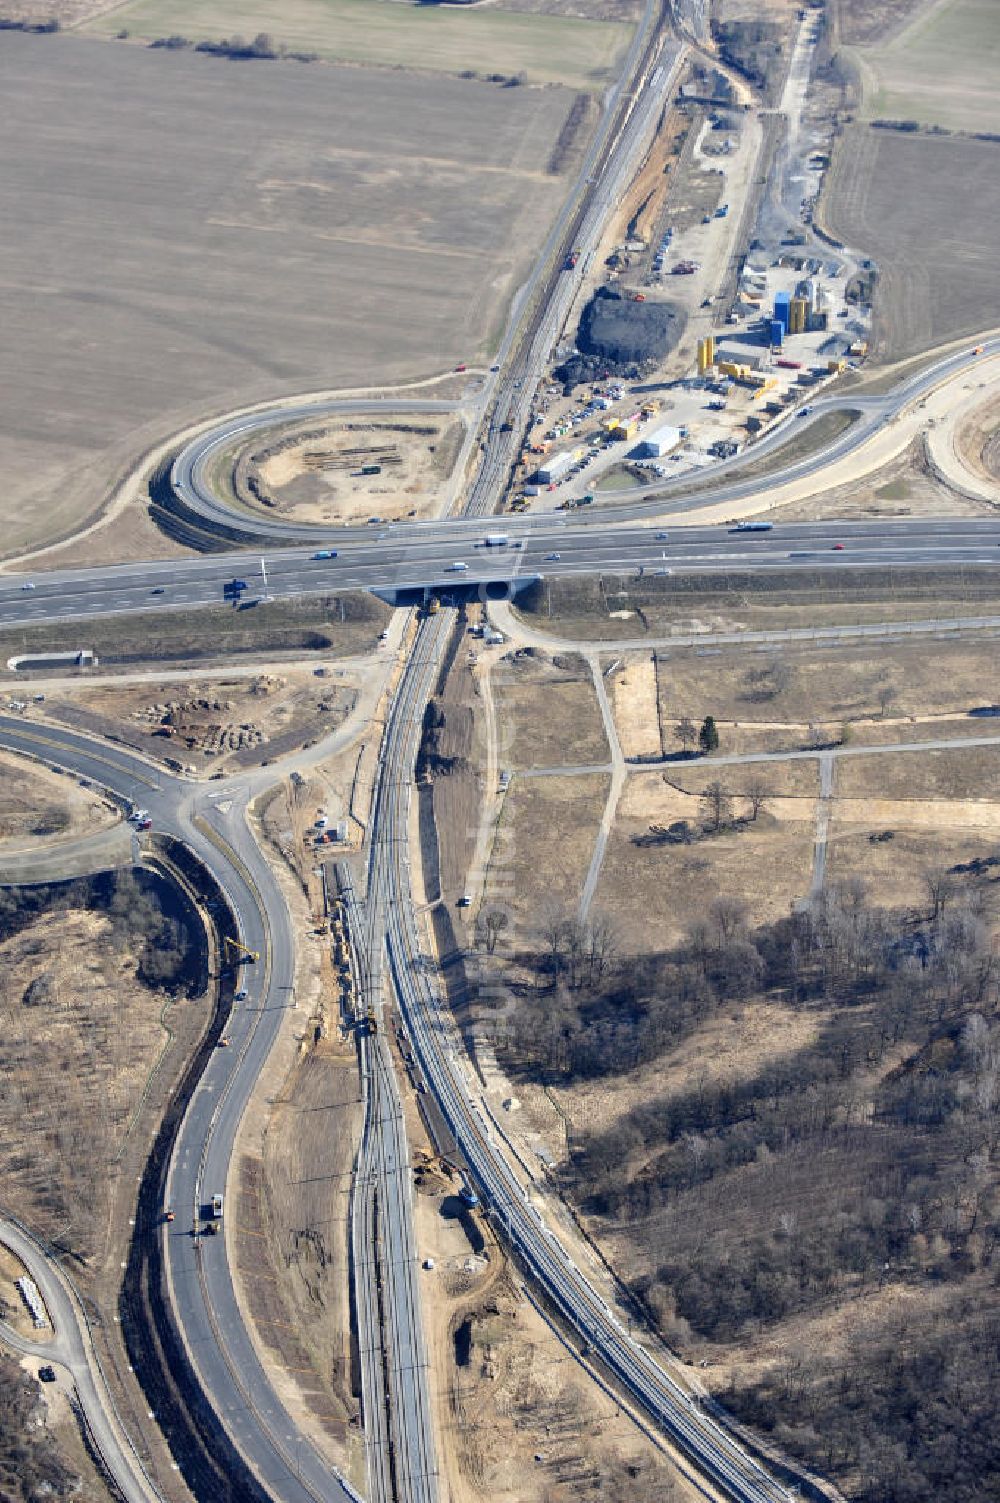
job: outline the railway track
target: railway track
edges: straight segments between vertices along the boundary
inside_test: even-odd
[[[444,1000],[431,978],[434,971],[420,944],[405,848],[414,768],[421,737],[422,716],[414,713],[434,667],[441,661],[447,636],[446,620],[455,614],[443,612],[424,623],[416,639],[412,687],[404,683],[399,700],[407,710],[387,727],[387,779],[382,838],[395,831],[396,859],[392,862],[385,906],[390,969],[401,1017],[423,1072],[498,1231],[565,1322],[576,1331],[582,1347],[599,1360],[638,1407],[685,1458],[691,1472],[737,1503],[788,1503],[789,1494],[671,1374],[666,1365],[626,1331],[603,1298],[574,1263],[530,1203],[526,1187],[493,1136],[486,1116],[469,1091],[461,1062],[463,1047],[450,1022]]]

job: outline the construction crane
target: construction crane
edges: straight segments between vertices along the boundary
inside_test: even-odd
[[[251,950],[241,942],[227,935],[224,941],[224,952],[227,958],[233,956],[237,964],[244,960],[250,963],[255,963],[259,961],[259,952]]]

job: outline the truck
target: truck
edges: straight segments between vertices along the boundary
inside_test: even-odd
[[[213,1218],[221,1218],[223,1214],[223,1196],[220,1192],[212,1195],[212,1214]]]
[[[773,523],[765,521],[740,521],[729,531],[736,532],[764,532],[773,530]]]
[[[509,535],[505,533],[490,533],[485,536],[483,544],[487,547],[501,547],[506,546],[509,542]]]

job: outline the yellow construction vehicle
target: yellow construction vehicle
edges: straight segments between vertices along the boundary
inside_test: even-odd
[[[251,950],[241,942],[227,935],[224,941],[224,951],[226,958],[234,958],[237,964],[244,960],[250,963],[255,963],[259,961],[259,952]]]

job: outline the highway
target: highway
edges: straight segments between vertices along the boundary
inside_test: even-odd
[[[621,490],[605,490],[585,516],[576,515],[573,527],[601,527],[669,513],[679,516],[707,505],[740,500],[802,477],[820,475],[825,468],[859,450],[887,424],[942,383],[973,374],[983,360],[1000,352],[1000,337],[984,337],[979,356],[973,341],[910,375],[889,392],[876,395],[854,394],[849,390],[819,396],[809,404],[809,425],[832,412],[857,414],[857,420],[840,435],[764,479],[740,479],[740,471],[774,453],[806,431],[807,424],[793,411],[736,457],[675,478]],[[520,445],[536,387],[554,341],[572,303],[576,277],[567,273],[554,283],[552,303],[525,358],[505,373],[483,436],[484,452],[466,513],[480,516],[492,513]],[[233,419],[191,442],[178,458],[172,470],[173,487],[189,509],[209,523],[238,527],[262,543],[312,542],[317,546],[337,546],[337,540],[354,541],[359,530],[323,528],[279,521],[228,506],[212,492],[210,460],[231,445],[243,426],[255,432],[288,424],[290,408],[282,407],[247,418]],[[645,107],[637,111],[624,144],[625,159],[633,164],[662,104],[661,94],[672,85],[680,57],[671,68],[659,67],[661,76]],[[339,411],[397,410],[394,402],[310,404],[301,415],[314,417]],[[454,403],[398,404],[400,411],[453,411]],[[517,520],[520,527],[551,526],[552,513],[537,513]],[[441,524],[433,522],[396,524],[398,530],[416,536]],[[609,193],[600,195],[605,214],[613,201]],[[492,391],[487,385],[479,402],[484,407]],[[583,226],[593,238],[597,235],[596,223]]]
[[[164,1202],[175,1210],[176,1219],[148,1232],[161,1237],[173,1312],[192,1369],[225,1428],[268,1494],[284,1503],[357,1503],[357,1495],[301,1435],[270,1382],[245,1324],[232,1282],[225,1211],[222,1219],[223,1235],[207,1236],[203,1230],[213,1194],[234,1195],[230,1171],[237,1130],[288,1007],[293,1006],[294,940],[287,906],[273,873],[256,845],[245,819],[246,777],[209,790],[172,777],[131,752],[58,728],[0,715],[0,744],[70,771],[149,811],[156,829],[185,842],[204,863],[229,901],[245,944],[262,956],[260,965],[244,965],[241,975],[249,997],[233,1007],[226,1028],[231,1047],[212,1052],[179,1129],[167,1177]]]
[[[0,1243],[9,1248],[24,1265],[41,1295],[53,1327],[41,1340],[22,1336],[11,1326],[0,1320],[0,1341],[19,1354],[37,1357],[40,1362],[61,1366],[70,1375],[91,1443],[126,1503],[162,1503],[162,1497],[145,1470],[119,1418],[94,1348],[87,1319],[77,1294],[57,1261],[24,1227],[8,1218],[0,1218]]]
[[[516,585],[537,576],[652,573],[663,567],[677,573],[902,566],[993,565],[1000,563],[1000,520],[992,517],[915,518],[904,521],[777,523],[767,532],[736,532],[720,526],[665,527],[666,540],[649,528],[584,526],[560,516],[547,518],[545,527],[513,521],[503,527],[512,544],[487,549],[482,521],[458,520],[430,531],[386,529],[382,538],[370,531],[331,560],[315,560],[307,549],[282,550],[266,557],[266,594],[272,600],[355,589],[391,592],[425,588],[445,591],[485,583]],[[0,576],[0,626],[82,622],[88,618],[219,605],[248,610],[265,595],[258,556],[235,553],[163,563],[119,565],[102,571],[65,570],[33,576],[34,590],[25,591],[14,576]],[[224,592],[235,578],[247,582],[240,608]]]
[[[251,611],[261,602],[355,589],[396,592],[518,586],[540,577],[610,574],[644,576],[771,569],[990,566],[1000,563],[1000,522],[981,518],[777,526],[766,534],[670,525],[667,538],[630,524],[752,494],[778,482],[740,478],[740,469],[794,436],[801,425],[789,422],[713,475],[711,492],[690,497],[690,476],[577,512],[503,519],[510,546],[486,548],[483,527],[503,494],[539,380],[611,210],[636,166],[676,79],[684,49],[663,47],[656,0],[648,0],[621,82],[612,92],[583,167],[511,316],[497,364],[468,406],[466,458],[481,444],[463,518],[334,531],[282,522],[236,509],[213,495],[212,473],[235,443],[277,426],[339,413],[454,413],[457,403],[417,399],[312,401],[228,418],[183,448],[171,468],[171,484],[180,503],[211,527],[259,538],[264,557],[243,551],[155,563],[0,576],[0,625],[79,627],[82,648],[90,619],[140,612],[184,611],[222,604],[234,578],[247,581],[232,609]],[[361,1028],[365,1126],[352,1202],[352,1232],[371,1503],[437,1503],[438,1479],[411,1209],[411,1172],[401,1101],[385,1036],[386,974],[425,1077],[494,1220],[525,1269],[587,1350],[706,1480],[738,1503],[783,1503],[788,1496],[619,1321],[541,1220],[470,1090],[461,1050],[417,930],[408,860],[411,791],[422,716],[454,619],[447,610],[421,625],[390,712],[372,815],[364,899],[350,898],[349,919],[361,956],[365,1003],[376,1023]],[[178,1218],[149,1233],[161,1238],[172,1310],[196,1381],[263,1491],[281,1503],[347,1503],[358,1495],[299,1433],[259,1359],[234,1290],[228,1231],[236,1190],[232,1172],[236,1133],[294,994],[294,942],[288,905],[245,820],[253,779],[237,778],[207,789],[170,776],[130,753],[57,728],[0,716],[0,744],[61,765],[149,810],[156,828],[186,843],[212,873],[237,917],[242,941],[262,959],[241,972],[248,995],[226,1023],[230,1047],[212,1052],[177,1133],[163,1196]],[[857,447],[940,380],[966,373],[968,352],[947,358],[882,398],[819,398],[813,414],[847,407],[862,413],[858,422],[819,452],[786,467],[781,478],[814,474]],[[221,1235],[206,1234],[214,1194],[225,1196]],[[577,272],[560,270],[567,243],[582,251]]]

